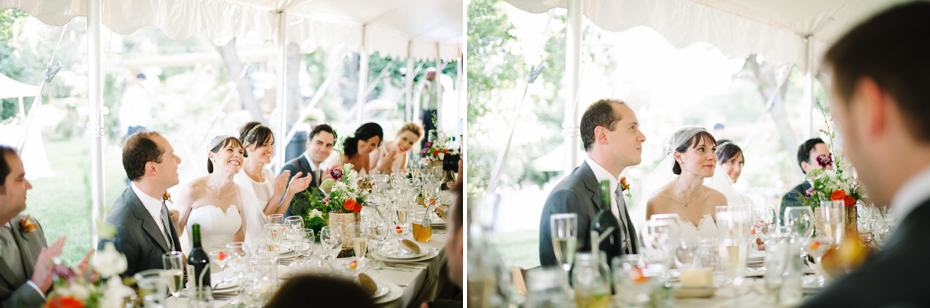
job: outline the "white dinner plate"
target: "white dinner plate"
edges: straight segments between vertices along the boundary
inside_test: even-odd
[[[438,250],[430,248],[424,248],[427,250],[427,254],[421,257],[412,259],[395,259],[383,256],[377,251],[373,252],[372,255],[375,259],[386,262],[393,263],[401,263],[418,262],[428,260],[438,256]]]
[[[386,283],[378,281],[375,281],[377,286],[377,288],[375,292],[372,296],[373,299],[377,300],[384,297],[385,296],[389,293],[390,293],[390,288]]]
[[[421,247],[420,252],[413,254],[415,253],[398,254],[391,250],[393,249],[384,249],[378,252],[385,258],[400,260],[406,260],[419,258],[424,256],[428,254],[426,250],[429,249]]]
[[[375,304],[384,304],[389,303],[400,298],[403,294],[403,289],[395,284],[387,283],[383,283],[388,289],[388,293],[383,296],[379,298],[375,299]],[[379,285],[380,288],[380,282]]]

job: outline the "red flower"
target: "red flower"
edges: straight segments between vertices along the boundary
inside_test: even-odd
[[[850,196],[845,196],[845,198],[843,199],[845,203],[845,206],[850,207],[855,205],[856,201],[857,200]]]
[[[437,154],[441,151],[437,150],[433,152],[432,155],[439,155]]]
[[[85,308],[84,304],[80,301],[72,297],[58,297],[50,299],[46,304],[44,308]]]
[[[630,186],[627,181],[628,180],[624,177],[621,177],[620,180],[621,190],[624,191],[629,190]]]
[[[344,208],[347,210],[352,211],[356,210],[355,209],[358,205],[355,200],[349,199],[347,199],[344,204]]]
[[[836,190],[830,195],[830,199],[833,200],[844,200],[844,199],[846,196],[845,192],[841,190]]]

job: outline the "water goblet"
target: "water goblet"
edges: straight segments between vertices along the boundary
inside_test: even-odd
[[[284,223],[283,222],[284,214],[270,214],[268,215],[267,216],[267,223],[278,224]]]

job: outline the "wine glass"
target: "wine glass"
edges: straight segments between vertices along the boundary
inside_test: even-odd
[[[817,265],[815,266],[816,272],[815,280],[817,286],[822,286],[825,284],[826,280],[823,274],[824,270],[821,263],[823,257],[827,250],[831,248],[836,239],[828,236],[819,236],[815,237],[802,239],[801,243],[803,246],[804,252],[812,257]]]
[[[220,273],[224,273],[221,278],[221,283],[227,282],[227,276],[224,272],[228,261],[231,254],[225,249],[217,249],[209,252],[210,261],[216,264],[220,267]]]
[[[370,238],[376,241],[376,247],[378,248],[382,247],[383,244],[387,237],[389,231],[388,224],[382,221],[374,221],[369,224],[367,233]]]
[[[183,287],[183,282],[184,268],[186,264],[183,254],[178,251],[172,251],[162,255],[163,266],[167,273],[168,277],[168,291],[171,293],[172,297],[178,298]]]
[[[229,252],[232,256],[239,257],[245,257],[246,255],[245,247],[244,246],[244,242],[233,242],[226,245],[227,252]]]
[[[717,217],[716,222],[720,239],[718,245],[718,251],[723,268],[728,280],[732,282],[737,289],[744,279],[743,274],[746,268],[747,248],[746,238],[748,232],[745,230],[748,226],[751,219],[749,215],[744,211],[733,208],[717,213]],[[738,304],[738,291],[734,301]]]
[[[335,260],[342,248],[343,244],[343,238],[341,233],[338,228],[334,230],[326,226],[321,230],[320,235],[321,239],[321,243],[328,254]]]
[[[574,213],[560,213],[550,215],[550,229],[553,249],[555,257],[557,261],[565,272],[567,277],[572,265],[577,248],[577,215]]]
[[[752,228],[756,236],[764,242],[767,242],[770,234],[774,231],[777,226],[777,217],[776,212],[774,209],[766,207],[753,208],[753,224]]]
[[[284,223],[283,222],[284,214],[270,214],[268,215],[267,216],[267,223],[278,224]]]
[[[818,230],[818,232],[823,232],[822,236],[833,238],[834,242],[831,244],[839,245],[843,240],[845,236],[845,202],[842,200],[832,200],[830,201],[821,201],[822,217],[821,217],[825,230]]]
[[[783,215],[783,219],[784,225],[790,228],[792,232],[796,232],[803,238],[808,238],[812,236],[814,231],[813,213],[810,207],[804,206],[790,206],[785,208]]]

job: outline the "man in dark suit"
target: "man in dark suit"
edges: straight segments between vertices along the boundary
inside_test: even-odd
[[[830,155],[829,149],[821,138],[813,138],[808,140],[799,146],[797,153],[797,160],[801,169],[804,174],[816,168],[820,168],[816,158],[822,155]],[[782,199],[780,209],[778,213],[779,217],[783,216],[786,207],[791,206],[800,206],[804,205],[800,199],[806,196],[806,192],[811,188],[811,183],[805,179],[802,183],[794,187],[785,194]],[[826,168],[832,170],[833,166],[829,164]]]
[[[847,155],[876,206],[890,205],[890,214],[895,218],[896,228],[880,252],[872,256],[861,268],[834,282],[801,307],[930,307],[930,263],[926,259],[930,252],[930,126],[930,109],[926,100],[930,94],[930,54],[926,53],[930,45],[930,2],[910,2],[889,9],[858,25],[836,42],[825,54],[825,68],[832,69],[830,109],[841,130]]]
[[[326,124],[320,124],[313,128],[309,134],[305,153],[299,157],[287,162],[281,170],[281,172],[288,171],[293,175],[302,174],[309,174],[312,178],[311,182],[306,191],[312,193],[319,187],[321,182],[327,178],[326,170],[320,165],[331,155],[337,136],[332,127]],[[293,198],[285,216],[292,216],[292,206],[300,202],[305,202],[306,199],[302,193],[296,193]]]
[[[627,167],[637,165],[641,162],[642,144],[646,138],[639,129],[638,121],[633,111],[622,100],[612,99],[602,99],[589,106],[581,118],[580,133],[588,157],[583,164],[568,175],[552,190],[545,203],[540,222],[539,245],[540,262],[542,266],[558,265],[554,254],[550,228],[550,215],[558,213],[575,213],[577,217],[577,234],[578,246],[581,250],[590,249],[589,226],[599,209],[599,181],[610,181],[611,197],[610,209],[620,223],[623,235],[621,252],[625,254],[634,254],[638,252],[637,236],[626,206],[619,183],[620,174]]]
[[[170,214],[163,199],[167,189],[180,183],[177,170],[181,160],[173,151],[173,147],[166,139],[156,132],[143,131],[136,133],[129,137],[123,149],[122,156],[123,166],[131,183],[116,200],[106,216],[106,221],[116,228],[117,232],[112,241],[116,249],[126,255],[128,267],[123,276],[130,276],[143,270],[164,268],[162,255],[168,252],[181,250],[177,229],[176,215]],[[102,249],[106,241],[100,241],[97,249]]]
[[[26,178],[23,163],[14,148],[0,145],[0,208],[0,279],[0,307],[42,307],[45,302],[45,294],[52,285],[52,259],[61,255],[65,237],[59,238],[52,246],[48,246],[42,228],[35,219],[20,214],[26,207],[26,191],[33,188]],[[87,262],[93,251],[78,265],[81,270],[86,269]]]

